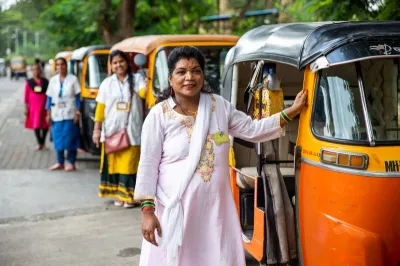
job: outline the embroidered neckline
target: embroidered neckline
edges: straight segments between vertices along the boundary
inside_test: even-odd
[[[208,133],[206,140],[205,146],[203,148],[198,166],[197,167],[196,172],[200,174],[202,178],[206,183],[210,181],[215,168],[215,157],[214,144],[212,140],[212,135]],[[189,144],[193,130],[193,126],[195,121],[193,117],[184,115],[179,113],[172,108],[169,103],[167,98],[167,100],[163,101],[162,106],[163,111],[166,116],[172,119],[178,120],[186,129],[188,136],[188,138]],[[214,96],[215,95],[211,95],[212,103],[212,113],[214,113],[216,106],[216,100]]]

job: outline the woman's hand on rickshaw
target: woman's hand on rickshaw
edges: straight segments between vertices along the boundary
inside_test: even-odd
[[[307,102],[308,90],[301,90],[297,95],[292,106],[291,107],[295,115],[296,116],[301,113],[301,112],[303,108],[306,104]]]
[[[158,243],[156,241],[155,235],[155,231],[157,228],[157,232],[160,238],[162,235],[160,223],[157,217],[152,210],[149,212],[144,212],[142,218],[142,233],[144,238],[150,243],[158,247]]]
[[[306,90],[301,90],[297,95],[291,107],[287,108],[284,112],[290,119],[292,119],[301,113],[302,110],[305,105],[306,105],[307,101],[308,91]]]
[[[100,143],[101,131],[99,130],[95,130],[93,131],[92,140],[94,144],[95,144],[98,149],[100,145]]]

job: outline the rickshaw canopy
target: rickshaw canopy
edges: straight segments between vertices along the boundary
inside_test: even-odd
[[[181,42],[236,42],[240,37],[229,35],[149,35],[145,36],[140,36],[128,38],[114,45],[111,49],[111,51],[116,50],[121,50],[125,52],[141,53],[147,56],[149,54],[160,46],[170,43]]]
[[[94,45],[90,46],[82,47],[73,51],[71,56],[71,60],[80,61],[82,61],[84,57],[91,53],[92,51],[99,50],[106,50],[111,48],[111,46],[109,45]]]
[[[349,44],[362,41],[388,41],[399,40],[400,36],[400,22],[396,21],[369,21],[367,22],[328,22],[298,23],[267,25],[261,26],[249,31],[241,37],[236,45],[227,57],[226,66],[232,65],[239,62],[258,60],[272,61],[287,64],[302,69],[306,66],[322,56],[326,56],[336,50]],[[375,47],[359,47],[362,51],[351,51],[354,53],[359,53],[363,56],[376,56],[383,52],[386,56],[384,47]],[[336,62],[342,59],[336,57],[332,60]],[[400,54],[400,48],[397,52],[394,48],[393,52]]]
[[[62,58],[67,58],[71,56],[72,55],[72,51],[64,51],[57,53],[55,57],[56,59],[61,57]]]

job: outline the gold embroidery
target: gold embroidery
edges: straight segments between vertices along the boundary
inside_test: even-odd
[[[202,178],[205,182],[209,182],[211,180],[212,174],[214,171],[215,165],[214,160],[215,162],[215,156],[214,145],[212,141],[212,135],[208,133],[205,145],[202,151],[200,160],[196,170],[196,172],[200,174]],[[189,142],[193,131],[194,119],[191,117],[182,115],[173,110],[169,105],[166,99],[162,105],[163,111],[165,115],[172,119],[178,120],[186,128]],[[212,94],[212,113],[214,113],[216,106],[216,99]]]

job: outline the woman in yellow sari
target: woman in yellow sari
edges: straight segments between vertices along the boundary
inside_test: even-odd
[[[98,95],[96,99],[97,105],[95,116],[95,128],[93,134],[93,142],[99,146],[102,142],[101,167],[100,165],[101,179],[99,194],[100,197],[116,197],[114,205],[129,208],[134,207],[133,197],[140,152],[140,146],[141,130],[143,122],[143,110],[142,101],[140,96],[144,97],[145,80],[141,75],[137,74],[133,75],[128,59],[125,53],[116,49],[110,55],[110,61],[114,74],[104,80],[100,86]],[[124,149],[107,153],[105,147],[106,138],[110,139],[114,135],[125,129],[129,141],[129,146]]]

